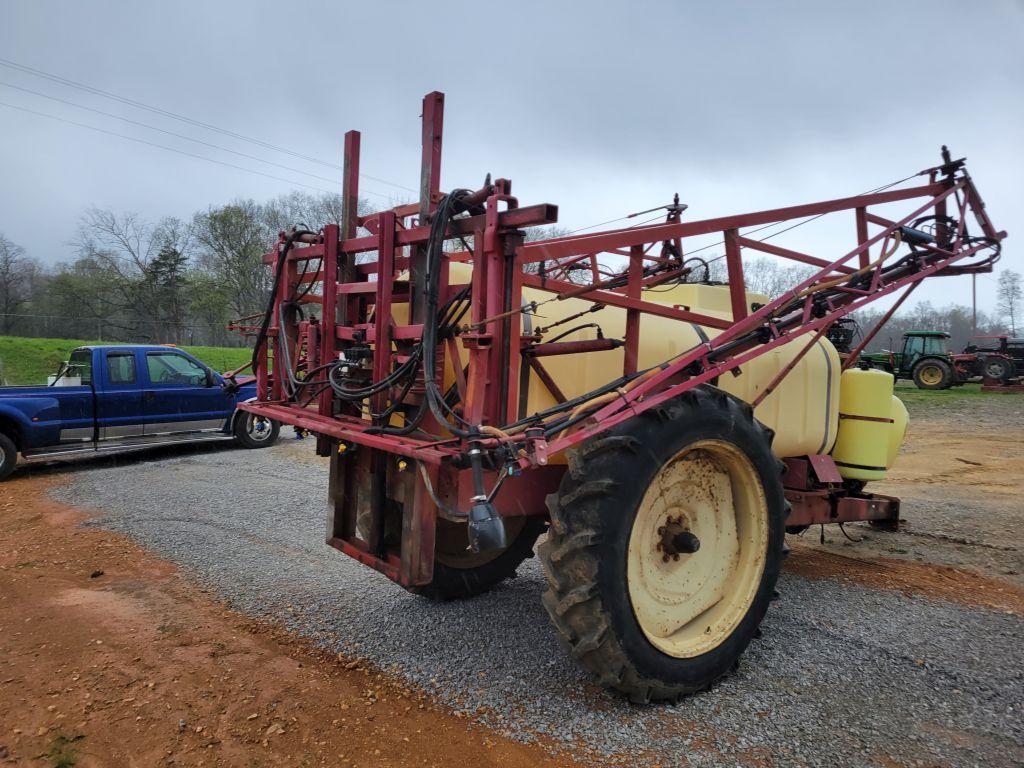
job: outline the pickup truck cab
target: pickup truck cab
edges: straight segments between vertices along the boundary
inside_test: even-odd
[[[264,448],[275,443],[280,429],[278,423],[236,410],[237,403],[255,397],[255,384],[230,382],[191,355],[174,347],[149,345],[84,346],[72,351],[69,360],[46,386],[0,387],[0,481],[13,472],[19,452],[25,459],[142,448],[170,443],[233,439],[245,448]]]

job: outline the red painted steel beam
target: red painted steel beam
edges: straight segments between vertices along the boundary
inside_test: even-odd
[[[530,206],[502,211],[498,215],[498,228],[503,230],[548,225],[557,222],[557,206],[549,204],[539,204]],[[485,215],[455,219],[449,229],[449,237],[473,235],[476,231],[485,227]],[[430,226],[418,226],[408,229],[399,230],[396,234],[396,245],[401,246],[424,244],[430,236]],[[345,240],[342,244],[342,249],[348,253],[356,253],[375,250],[377,241],[375,236],[362,236]]]
[[[325,418],[308,409],[265,402],[238,403],[239,409],[279,421],[286,424],[302,427],[310,432],[420,460],[432,464],[440,464],[443,458],[450,458],[457,454],[457,450],[447,450],[419,441],[391,435],[366,434],[365,429],[371,427],[370,423],[346,417]]]
[[[325,366],[337,359],[336,312],[338,259],[339,225],[329,224],[324,227],[324,256],[322,274],[334,276],[334,278],[323,282],[321,299],[322,305],[321,320],[320,365]],[[328,387],[318,398],[318,411],[321,416],[328,417],[333,415],[333,391]]]
[[[841,496],[832,499],[827,493],[786,489],[785,494],[791,506],[791,510],[786,520],[787,526],[798,526],[873,520],[878,521],[887,520],[894,521],[899,519],[899,499],[879,494],[872,494],[866,497],[856,496]]]
[[[373,366],[373,381],[379,382],[386,378],[391,368],[391,354],[392,298],[395,285],[393,267],[395,248],[394,242],[396,221],[394,211],[383,212],[380,218],[378,257],[380,269],[376,283],[366,283],[375,287],[374,331]],[[387,393],[382,391],[375,399],[374,408],[378,413],[384,410]]]
[[[639,353],[641,312],[635,308],[626,309],[625,340],[623,363],[623,375],[628,376],[636,372]],[[644,254],[642,245],[633,245],[631,249],[629,259],[628,283],[626,289],[627,296],[634,301],[639,301],[641,297],[644,264],[643,259]]]
[[[344,141],[343,169],[342,190],[342,205],[341,240],[347,240],[355,236],[358,220],[358,205],[361,135],[359,131],[352,130],[345,133]]]
[[[636,244],[722,232],[728,229],[739,229],[855,208],[941,194],[946,188],[941,182],[900,190],[895,190],[782,208],[747,214],[735,215],[686,223],[653,225],[645,227],[625,228],[601,233],[560,238],[528,244],[519,249],[518,258],[523,263],[564,258],[585,253],[603,252],[616,248],[625,248]]]
[[[738,233],[737,229],[733,228],[724,231],[725,256],[728,273],[728,284],[733,320],[737,323],[747,317],[748,313],[745,282]]]
[[[799,252],[762,241],[755,240],[738,235],[737,242],[741,247],[753,249],[806,264],[821,267],[825,267],[829,265],[828,261]],[[856,271],[848,266],[838,267],[838,272],[846,274]]]

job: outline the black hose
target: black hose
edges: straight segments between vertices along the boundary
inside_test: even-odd
[[[269,299],[254,346],[251,364],[254,373],[258,371],[260,350],[265,346],[270,323],[273,313],[277,293],[287,260],[288,255],[296,239],[301,236],[317,234],[307,230],[293,230],[287,236],[283,247],[279,253]]]

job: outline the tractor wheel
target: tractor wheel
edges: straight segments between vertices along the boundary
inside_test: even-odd
[[[954,382],[954,372],[952,366],[944,360],[932,358],[919,361],[914,367],[912,373],[912,379],[918,388],[928,390],[939,390],[948,389]]]
[[[474,553],[468,549],[468,530],[466,525],[439,519],[436,532],[434,574],[430,584],[411,588],[414,593],[438,601],[463,599],[486,592],[502,581],[514,576],[517,568],[524,560],[533,556],[534,545],[547,524],[542,516],[517,516],[504,519],[509,545],[503,550]]]
[[[994,356],[984,358],[982,362],[981,367],[983,377],[999,381],[1000,383],[1004,383],[1013,377],[1015,372],[1013,362],[1007,358]]]
[[[550,584],[543,601],[564,647],[601,684],[616,688],[635,702],[671,700],[706,689],[735,668],[746,646],[755,637],[772,597],[783,555],[784,525],[788,510],[781,481],[781,464],[771,453],[772,432],[755,420],[750,406],[712,387],[699,387],[585,442],[571,457],[559,491],[548,498],[552,529],[539,551]]]

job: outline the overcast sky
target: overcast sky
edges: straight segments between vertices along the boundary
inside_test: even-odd
[[[1024,208],[1018,180],[1024,177],[1024,3],[1001,0],[970,2],[628,2],[400,3],[286,2],[61,2],[0,0],[0,58],[326,161],[340,164],[342,136],[351,127],[363,131],[362,171],[392,184],[363,178],[363,192],[372,205],[409,199],[418,182],[419,114],[422,95],[434,89],[446,92],[443,187],[479,186],[486,172],[512,179],[520,203],[556,202],[564,225],[575,229],[667,202],[676,190],[689,205],[688,220],[856,194],[938,163],[939,145],[949,143],[955,157],[965,155],[996,226],[1011,232],[1000,267],[1023,270]],[[0,66],[0,231],[47,263],[73,258],[69,241],[87,205],[179,218],[238,197],[265,199],[305,186],[341,191],[338,170],[145,111],[6,66]],[[852,214],[848,226],[804,227],[773,241],[834,258],[852,246]],[[936,301],[970,303],[969,277],[930,281],[915,296]],[[287,170],[141,127],[119,116],[297,169]],[[203,160],[51,119],[34,111],[202,156]],[[979,279],[979,307],[994,302],[995,280]],[[29,92],[33,91],[114,115],[100,115]],[[280,178],[270,178],[208,161],[215,160]]]

